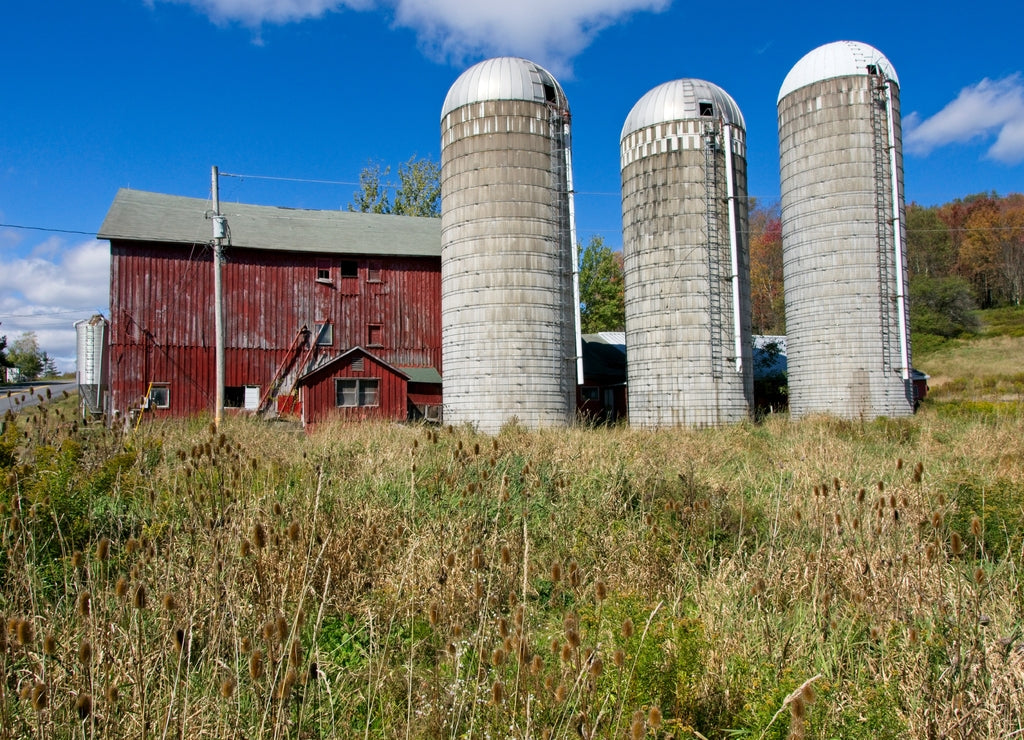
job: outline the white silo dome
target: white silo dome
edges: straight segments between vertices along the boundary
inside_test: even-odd
[[[899,85],[899,81],[894,68],[888,59],[877,49],[867,44],[854,41],[838,41],[821,46],[806,54],[791,70],[782,83],[778,97],[779,102],[787,95],[801,88],[819,81],[840,77],[869,74],[868,66],[872,65],[888,79]]]
[[[621,134],[621,139],[643,128],[665,122],[703,118],[723,118],[725,122],[745,129],[745,122],[739,107],[730,95],[713,83],[698,79],[679,79],[661,84],[648,92],[633,106],[624,123]]]
[[[442,117],[464,105],[483,101],[506,100],[521,100],[540,103],[550,103],[562,110],[568,110],[567,99],[560,85],[548,71],[536,63],[517,57],[497,57],[480,62],[463,72],[451,87],[445,99],[441,113]]]

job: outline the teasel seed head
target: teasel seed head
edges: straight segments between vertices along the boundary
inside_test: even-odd
[[[263,549],[266,545],[266,533],[262,523],[256,522],[253,527],[251,540],[253,545],[258,549]]]
[[[858,490],[856,500],[858,504],[862,504],[864,502],[866,495],[866,491],[863,487]]]
[[[106,537],[102,537],[97,544],[96,555],[97,559],[104,562],[108,560],[110,556],[110,549],[111,541]]]
[[[568,694],[568,690],[566,685],[564,682],[560,682],[556,688],[554,695],[554,699],[555,703],[560,704],[564,702]]]
[[[982,534],[982,524],[980,519],[977,515],[971,518],[970,526],[970,530],[972,535],[976,538],[980,538]]]
[[[622,623],[621,627],[621,631],[624,638],[628,639],[632,637],[634,633],[634,626],[633,622],[631,618],[627,617]]]
[[[505,651],[501,648],[497,648],[492,652],[491,659],[491,664],[496,667],[503,665],[505,661],[506,655]]]
[[[508,623],[505,617],[499,617],[497,624],[498,631],[502,638],[507,638],[510,632]]]
[[[943,518],[941,512],[937,511],[934,511],[931,516],[931,524],[934,529],[938,529],[942,526]]]
[[[82,567],[84,559],[83,553],[79,550],[75,550],[72,554],[71,559],[71,564],[74,569],[78,569]]]
[[[926,560],[930,563],[934,562],[936,554],[936,548],[933,543],[929,543],[925,549]]]
[[[601,676],[603,672],[603,662],[601,658],[595,656],[590,660],[589,669],[590,675],[595,679]]]
[[[429,607],[428,612],[428,620],[432,628],[436,628],[438,623],[440,620],[440,611],[436,602],[432,602]]]
[[[177,609],[178,605],[174,596],[171,592],[164,595],[162,601],[162,605],[165,611],[169,612],[173,612]]]
[[[962,539],[959,533],[953,530],[950,537],[950,548],[952,555],[959,556],[963,551],[963,546]]]
[[[505,694],[503,685],[500,680],[495,680],[492,686],[491,695],[492,693],[491,701],[493,705],[498,706],[504,703]]]
[[[544,667],[544,663],[543,659],[539,654],[535,654],[532,658],[530,665],[530,671],[531,675],[538,675],[542,671]]]
[[[801,695],[797,695],[791,700],[789,707],[792,718],[796,720],[803,720],[806,715],[806,705]]]
[[[41,712],[47,707],[48,701],[48,694],[46,685],[41,682],[36,682],[31,691],[31,701],[33,709],[37,712]]]
[[[551,579],[553,583],[559,583],[562,579],[562,566],[560,562],[556,561],[551,564]]]
[[[87,639],[83,639],[79,648],[78,655],[79,661],[83,668],[88,668],[91,664],[93,656],[93,650],[91,644]]]
[[[144,584],[139,584],[136,589],[133,596],[133,607],[140,610],[146,608],[146,593]]]
[[[27,619],[21,619],[16,622],[15,636],[20,646],[25,647],[30,645],[34,640],[34,628],[32,622]]]
[[[86,693],[81,693],[76,700],[75,708],[80,720],[84,721],[92,714],[92,698],[90,694]]]
[[[296,543],[299,539],[301,531],[299,522],[297,520],[293,520],[289,525],[287,532],[288,538],[291,542]]]
[[[572,647],[568,644],[564,644],[561,648],[560,659],[561,657],[562,662],[568,662],[571,660],[573,653]]]
[[[984,584],[986,580],[986,574],[983,568],[979,566],[975,569],[974,574],[974,580],[976,584],[980,586]]]
[[[598,579],[595,584],[595,595],[598,602],[603,602],[607,597],[607,587],[605,583],[602,579]]]
[[[250,654],[249,663],[249,670],[250,678],[255,681],[259,680],[263,675],[264,668],[263,661],[263,654],[261,650],[257,649]]]
[[[288,699],[292,689],[298,678],[296,671],[290,667],[279,684],[274,697],[281,701],[285,701]]]
[[[79,595],[77,602],[77,611],[81,617],[88,617],[91,613],[91,594],[89,590],[84,590]]]
[[[220,694],[225,699],[232,699],[236,685],[236,681],[234,677],[228,676],[220,683]]]
[[[43,640],[43,653],[48,656],[54,656],[57,652],[57,645],[56,640],[52,633],[45,633]]]
[[[643,712],[637,711],[632,718],[630,728],[629,740],[642,740],[646,734]]]
[[[118,579],[115,585],[115,593],[118,598],[123,598],[127,595],[128,589],[128,581],[123,576]]]
[[[502,564],[506,566],[510,564],[512,560],[511,551],[507,544],[503,544],[501,547],[500,553]]]
[[[648,723],[650,727],[656,731],[660,728],[662,721],[662,714],[660,708],[657,706],[652,706],[648,714]]]

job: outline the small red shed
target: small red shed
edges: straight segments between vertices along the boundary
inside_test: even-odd
[[[303,422],[308,429],[330,419],[364,420],[372,418],[402,421],[412,418],[432,418],[441,402],[441,377],[433,368],[400,368],[393,366],[358,345],[298,378],[297,387],[300,391]]]

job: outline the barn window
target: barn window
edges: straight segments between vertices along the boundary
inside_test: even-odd
[[[149,393],[147,398],[148,406],[152,408],[159,408],[164,409],[169,408],[169,385],[164,384],[150,383]]]
[[[226,386],[224,390],[224,404],[226,408],[241,408],[247,410],[258,410],[260,395],[260,390],[259,386],[248,385],[246,386]]]
[[[378,399],[379,379],[365,379],[335,378],[336,407],[375,407],[379,405]]]
[[[316,344],[319,346],[333,346],[333,325],[329,322],[324,322],[315,324],[316,330]]]
[[[382,266],[380,262],[375,263],[371,262],[368,266],[367,275],[367,282],[382,282]]]
[[[368,346],[382,346],[383,342],[382,332],[383,333],[382,325],[378,324],[368,324],[368,336],[367,338]]]
[[[343,260],[340,265],[341,277],[344,278],[354,278],[358,277],[358,263],[353,260]]]
[[[324,283],[331,284],[330,260],[318,259],[316,263],[316,281],[320,283]]]

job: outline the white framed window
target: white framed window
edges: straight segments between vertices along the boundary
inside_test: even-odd
[[[321,346],[333,346],[333,326],[330,322],[326,321],[324,322],[315,324],[316,345]]]
[[[373,378],[358,379],[348,378],[335,378],[336,406],[342,408],[375,407],[379,405],[379,379]]]
[[[149,407],[164,409],[169,408],[170,402],[169,385],[164,383],[152,383],[149,390],[149,394],[147,399]]]

